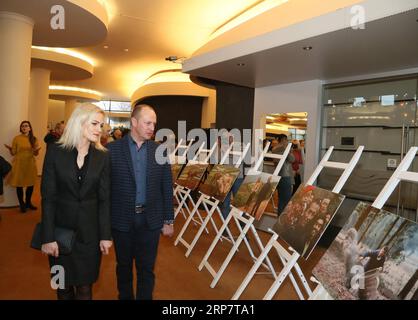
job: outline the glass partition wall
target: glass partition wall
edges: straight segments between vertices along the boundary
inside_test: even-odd
[[[322,115],[321,154],[323,155],[329,146],[334,146],[334,151],[330,161],[338,161],[349,162],[358,146],[365,145],[365,150],[356,168],[342,191],[351,201],[352,206],[360,200],[372,202],[381,190],[409,148],[418,145],[417,114],[417,96],[418,76],[413,77],[384,79],[351,83],[328,85],[324,87]],[[395,191],[386,204],[385,209],[413,220],[417,219],[418,186],[412,183],[403,182]],[[331,169],[325,169],[320,177],[318,183],[320,187],[329,188],[335,184],[341,172]],[[418,171],[418,161],[414,160],[411,170]],[[337,225],[343,224],[336,220]],[[344,220],[345,216],[339,219]]]

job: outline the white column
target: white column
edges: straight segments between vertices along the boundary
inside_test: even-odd
[[[67,123],[67,122],[75,108],[78,106],[78,103],[76,99],[69,99],[65,101],[65,123]]]
[[[31,50],[33,27],[33,21],[29,18],[16,13],[6,12],[0,12],[0,115],[0,136],[4,143],[11,144],[13,137],[19,133],[19,126],[20,122],[27,119],[28,113],[29,80],[30,72]],[[0,199],[0,207],[5,207],[14,206],[18,204],[15,189],[6,186],[4,194]],[[0,149],[0,153],[6,160],[11,161],[12,158],[1,142]]]
[[[38,142],[41,147],[40,153],[36,158],[38,174],[41,176],[44,157],[45,157],[46,145],[43,140],[44,137],[47,133],[48,111],[49,89],[51,71],[46,69],[38,68],[31,69],[30,78],[29,105],[29,116],[28,118],[32,125],[33,131],[38,140]]]

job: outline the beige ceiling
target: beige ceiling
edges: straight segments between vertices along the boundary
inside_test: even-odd
[[[278,29],[258,37],[230,43],[226,46],[213,51],[200,49],[196,55],[184,63],[183,70],[191,75],[255,88],[318,79],[326,81],[341,81],[348,78],[362,76],[370,78],[377,74],[386,73],[415,73],[418,66],[418,0],[366,0],[361,2],[366,13],[364,29],[352,29],[350,25],[352,15],[351,6],[330,12],[287,27]],[[311,47],[310,52],[302,49],[306,47]],[[284,6],[280,9],[285,12],[288,8]],[[215,44],[209,44],[204,47],[213,47]],[[253,20],[246,24],[254,24]],[[260,16],[254,20],[264,18]]]
[[[33,20],[34,24],[32,44],[38,46],[49,46],[53,47],[68,46],[74,46],[81,47],[85,45],[90,45],[94,43],[98,43],[106,34],[107,17],[106,10],[100,5],[100,1],[90,0],[0,0],[0,11],[5,11],[17,13],[28,17]],[[65,24],[63,29],[55,29],[51,28],[51,23],[54,13],[53,6],[58,6],[63,9]]]
[[[78,81],[53,81],[54,84],[64,84],[97,90],[103,93],[105,98],[129,100],[134,91],[140,87],[144,80],[152,74],[161,70],[181,68],[181,65],[164,60],[168,56],[189,57],[209,40],[210,34],[218,27],[241,11],[260,0],[180,0],[175,1],[163,0],[101,0],[106,6],[109,14],[108,35],[104,42],[95,46],[83,48],[72,48],[76,51],[82,53],[92,59],[95,65],[94,76],[90,79]],[[110,47],[105,50],[104,45]]]
[[[354,4],[374,3],[378,5],[383,0],[290,0],[286,3],[267,12],[210,42],[211,33],[233,17],[262,0],[96,0],[105,4],[109,16],[107,37],[102,43],[89,47],[72,49],[89,57],[94,63],[94,74],[92,78],[76,81],[53,81],[54,84],[77,86],[103,92],[103,99],[130,100],[134,92],[138,90],[148,77],[162,70],[173,69],[182,69],[180,64],[165,61],[165,57],[170,56],[190,58],[217,47],[221,43],[245,44],[249,38],[263,34],[273,34],[272,29],[285,32],[285,26],[291,30],[303,27],[301,21],[308,25],[323,17],[335,15]],[[191,74],[253,87],[313,79],[324,79],[413,67],[417,65],[416,18],[416,10],[369,24],[370,28],[353,36],[352,31],[345,29],[332,32],[323,30],[316,36],[309,37],[308,41],[297,41],[292,38],[295,32],[291,31],[283,37],[287,39],[288,44],[266,49],[255,54],[250,54],[243,52],[234,59],[226,60],[221,63],[217,61],[206,67],[185,69]],[[418,2],[418,0],[400,0],[396,2],[384,0],[395,7],[401,3]],[[314,50],[308,55],[300,49],[305,45],[314,45]],[[237,64],[245,63],[245,68],[237,69]],[[369,52],[379,52],[378,58]],[[369,11],[367,17],[371,16],[375,13]],[[231,52],[227,46],[224,51]],[[263,46],[258,43],[257,48]]]
[[[65,54],[49,50],[40,49],[39,47],[33,47],[31,51],[31,68],[43,68],[51,71],[50,78],[52,80],[77,80],[90,78],[93,74],[93,66],[82,59]]]

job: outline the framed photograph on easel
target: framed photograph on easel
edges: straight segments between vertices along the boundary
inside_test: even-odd
[[[314,275],[334,299],[355,300],[386,300],[411,299],[418,300],[418,224],[386,211],[377,209],[366,203],[360,202],[341,231],[313,270]]]

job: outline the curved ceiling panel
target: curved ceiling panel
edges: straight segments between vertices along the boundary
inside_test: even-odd
[[[49,91],[49,98],[52,99],[57,100],[61,100],[76,99],[81,102],[92,102],[99,101],[101,100],[101,96],[99,92],[90,92],[90,90],[79,88],[75,88],[67,87],[66,89],[64,88],[50,88]]]
[[[98,1],[66,0],[1,0],[0,5],[0,11],[6,11],[18,13],[31,18],[35,22],[33,34],[33,45],[56,47],[75,47],[90,46],[101,42],[106,38],[108,20],[105,8]],[[64,28],[55,30],[55,25],[51,21]],[[58,10],[52,10],[54,6]]]
[[[209,97],[210,93],[210,89],[205,88],[190,82],[162,82],[160,83],[154,83],[142,86],[135,91],[131,98],[131,104],[134,105],[139,101],[147,97],[154,96],[174,95],[191,96]]]
[[[76,57],[61,53],[36,48],[32,48],[31,61],[31,68],[43,68],[51,71],[51,80],[80,80],[90,78],[93,76],[93,66],[88,62]]]

